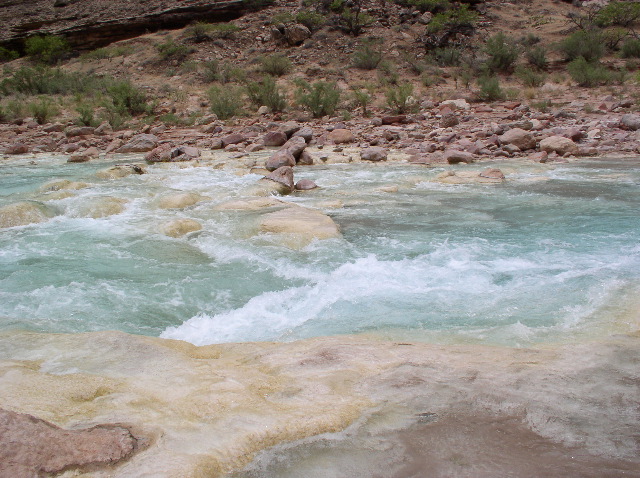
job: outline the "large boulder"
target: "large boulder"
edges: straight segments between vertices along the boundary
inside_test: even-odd
[[[294,188],[293,169],[289,166],[282,166],[263,178],[267,180],[273,181],[280,184],[285,186],[291,192]]]
[[[290,24],[285,26],[284,36],[288,44],[293,46],[298,45],[302,43],[307,39],[311,37],[311,32],[305,25],[294,23],[296,24]]]
[[[128,429],[121,426],[101,425],[85,429],[66,430],[33,416],[0,409],[0,476],[13,477],[31,477],[62,473],[66,470],[84,468],[96,470],[100,465],[112,465],[132,455],[138,447],[137,440]]]
[[[158,143],[158,139],[157,136],[150,134],[140,134],[135,136],[130,140],[115,151],[117,153],[137,153],[150,151],[157,147]]]
[[[66,132],[66,137],[73,137],[82,136],[93,135],[95,131],[95,128],[87,126],[77,126],[69,128]]]
[[[447,163],[451,164],[466,163],[471,163],[474,159],[474,155],[468,152],[452,149],[448,149],[443,153],[443,158]]]
[[[500,143],[504,145],[514,145],[518,147],[522,151],[535,148],[536,144],[535,138],[533,134],[523,129],[517,128],[512,128],[499,137]]]
[[[620,125],[623,129],[634,130],[632,131],[640,130],[640,115],[634,114],[626,114],[621,117]]]
[[[351,131],[343,128],[339,128],[329,132],[327,136],[329,140],[335,144],[351,143],[355,141],[355,137]]]
[[[239,144],[244,142],[248,139],[247,138],[246,136],[240,133],[232,133],[228,135],[227,135],[222,138],[221,139],[221,144],[223,148],[233,144]]]
[[[551,136],[544,139],[540,142],[540,150],[548,153],[555,152],[560,155],[568,154],[577,154],[579,147],[571,139],[561,136]]]
[[[276,146],[274,147],[279,147],[285,144],[288,140],[287,136],[284,132],[280,131],[270,131],[265,134],[262,139],[262,143],[266,146],[271,147]]]
[[[281,150],[286,150],[290,152],[296,160],[298,159],[307,146],[307,144],[303,137],[299,136],[292,136],[281,148]]]
[[[363,160],[376,162],[381,161],[386,161],[388,153],[386,149],[381,147],[369,147],[361,150],[361,159]]]
[[[0,228],[6,228],[44,222],[55,215],[52,209],[41,203],[33,201],[25,201],[0,207]]]
[[[14,155],[25,154],[29,152],[29,148],[26,144],[19,142],[15,142],[5,147],[3,153],[9,155]]]
[[[274,171],[284,166],[294,167],[296,163],[296,159],[290,151],[285,149],[275,152],[265,163],[265,168],[269,171]]]

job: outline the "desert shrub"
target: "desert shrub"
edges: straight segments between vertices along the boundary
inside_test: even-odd
[[[435,13],[444,11],[451,7],[451,3],[447,0],[406,0],[408,1],[397,2],[404,6],[409,6],[413,7],[423,13],[426,12],[430,12]]]
[[[288,12],[278,12],[271,17],[270,24],[275,25],[283,24],[292,23],[296,20],[292,13]]]
[[[107,87],[107,93],[114,107],[120,114],[124,115],[129,114],[134,116],[150,112],[151,107],[148,103],[147,96],[144,91],[134,85],[129,81],[118,81]]]
[[[354,108],[361,108],[363,116],[368,116],[368,111],[367,109],[371,102],[372,98],[370,94],[365,90],[357,88],[353,88],[352,93],[352,102]]]
[[[95,112],[94,106],[87,103],[80,103],[75,107],[76,111],[79,115],[75,122],[81,126],[97,126],[98,124],[94,116]]]
[[[260,65],[263,72],[273,76],[282,76],[290,71],[292,67],[291,61],[285,56],[281,54],[274,54],[266,56],[260,58]]]
[[[246,87],[249,99],[254,104],[258,106],[266,106],[273,112],[279,112],[284,110],[287,105],[286,99],[279,89],[274,78],[270,76],[266,76],[259,82],[250,82]]]
[[[247,72],[240,67],[237,67],[232,64],[233,63],[225,62],[219,66],[218,75],[218,81],[224,84],[234,82],[242,83],[246,82],[247,76]]]
[[[218,23],[214,24],[203,22],[196,22],[185,29],[185,34],[188,39],[196,43],[201,43],[213,39],[227,39],[232,37],[237,32],[242,29],[233,23]]]
[[[400,78],[400,76],[397,70],[396,66],[393,62],[386,60],[382,60],[378,66],[378,74],[377,72],[378,79],[382,85],[397,85]]]
[[[218,81],[220,76],[219,71],[219,62],[216,60],[212,60],[201,63],[202,70],[201,73],[202,80],[206,83],[210,83],[216,81]]]
[[[233,37],[235,33],[241,31],[241,28],[234,24],[235,23],[219,23],[213,24],[209,26],[209,33],[212,38],[217,39],[228,39]]]
[[[4,79],[0,84],[0,93],[7,95],[13,93],[19,93],[27,95],[47,95],[60,94],[64,95],[73,94],[94,94],[104,90],[108,83],[107,79],[90,74],[69,73],[59,69],[41,65],[34,67],[22,67],[15,71],[12,76]]]
[[[505,94],[502,89],[498,78],[494,76],[483,76],[478,78],[477,82],[480,89],[478,93],[478,98],[483,101],[496,101],[505,99]]]
[[[510,72],[519,56],[519,52],[514,40],[499,32],[499,33],[489,38],[484,49],[488,56],[487,65],[491,72]]]
[[[621,56],[624,58],[640,58],[640,39],[630,38],[624,42],[621,48]]]
[[[602,37],[600,33],[596,31],[587,31],[581,30],[573,33],[564,39],[559,45],[559,50],[564,56],[566,61],[573,61],[580,57],[584,58],[587,61],[597,61],[604,55],[605,51]]]
[[[461,30],[474,27],[478,19],[478,14],[474,11],[469,9],[468,4],[458,4],[458,6],[436,14],[432,19],[427,26],[427,33],[438,33],[447,30]]]
[[[50,98],[46,97],[41,97],[38,101],[29,103],[28,108],[29,113],[34,117],[38,124],[44,124],[48,122],[53,117],[58,114],[59,110]]]
[[[458,66],[461,64],[462,56],[462,52],[460,48],[452,47],[444,47],[440,48],[436,48],[430,53],[430,57],[434,63],[440,66],[447,67],[454,66]]]
[[[543,46],[535,46],[535,47],[528,49],[525,56],[528,63],[533,66],[540,70],[544,70],[548,67],[547,53],[547,49]]]
[[[28,113],[27,103],[21,98],[19,99],[13,99],[7,102],[4,109],[4,117],[8,120],[12,120],[21,119],[25,117]]]
[[[295,19],[298,23],[305,25],[310,31],[314,32],[321,28],[326,22],[326,18],[319,13],[312,10],[302,10],[296,14]]]
[[[162,60],[168,61],[169,60],[174,60],[180,62],[184,61],[187,57],[191,51],[190,48],[183,44],[174,42],[174,40],[170,39],[163,43],[156,45],[156,47]]]
[[[567,65],[567,69],[571,77],[579,86],[588,87],[593,87],[609,83],[612,79],[611,72],[598,62],[588,62],[584,57],[579,57]]]
[[[310,111],[315,118],[333,114],[340,100],[340,92],[335,83],[332,82],[318,81],[311,84],[303,80],[297,80],[296,84],[298,87],[295,94],[296,102]]]
[[[120,56],[128,56],[134,52],[133,46],[129,45],[114,45],[109,47],[99,48],[82,54],[79,58],[83,61],[109,59],[114,58]]]
[[[10,50],[4,47],[0,47],[0,63],[2,63],[14,60],[18,58],[19,56],[18,52],[13,50]]]
[[[361,5],[361,0],[357,0],[349,2],[348,3],[342,0],[335,0],[330,4],[330,9],[334,11],[338,14],[338,21],[343,30],[355,36],[357,36],[362,33],[363,29],[375,22],[375,18],[362,10]]]
[[[239,88],[235,87],[227,86],[222,87],[218,86],[213,86],[206,92],[209,99],[211,111],[217,115],[221,120],[229,119],[239,114],[242,107],[242,100]]]
[[[522,82],[524,86],[529,87],[537,87],[542,86],[545,82],[547,76],[545,73],[526,67],[522,66],[515,69],[515,74]]]
[[[640,3],[633,1],[612,1],[597,12],[594,19],[594,23],[601,27],[605,27],[615,25],[627,28],[637,21],[640,21]]]
[[[365,70],[372,70],[376,69],[382,60],[382,53],[377,49],[374,46],[371,42],[365,42],[355,50],[352,56],[352,62],[354,67]]]
[[[415,111],[418,105],[413,96],[413,85],[410,83],[403,83],[387,90],[386,93],[386,102],[390,109],[396,114],[404,114],[410,112]]]
[[[520,37],[519,43],[524,46],[526,47],[530,47],[540,43],[540,38],[536,35],[532,33],[528,33],[527,35],[521,38]]]
[[[52,64],[56,63],[64,57],[70,50],[69,44],[64,37],[53,35],[48,35],[42,36],[37,35],[25,39],[25,54],[35,61],[47,64]]]

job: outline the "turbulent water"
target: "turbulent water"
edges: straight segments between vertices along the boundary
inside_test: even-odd
[[[636,160],[592,160],[551,166],[497,163],[508,176],[505,184],[444,185],[434,180],[445,169],[397,164],[378,165],[350,164],[320,165],[296,171],[297,177],[314,179],[322,189],[293,195],[284,200],[325,212],[340,226],[342,238],[315,241],[302,249],[290,249],[277,234],[256,234],[254,221],[260,212],[220,210],[216,205],[242,197],[260,176],[231,168],[150,166],[147,174],[109,180],[96,178],[95,172],[132,157],[70,165],[61,157],[11,160],[0,162],[0,207],[23,200],[44,203],[53,217],[41,223],[0,229],[0,328],[52,332],[73,332],[110,330],[183,339],[198,345],[242,341],[278,341],[336,334],[371,333],[396,339],[444,342],[477,342],[520,346],[557,341],[576,334],[589,335],[628,329],[640,290],[640,162]],[[161,224],[179,217],[200,221],[203,230],[175,239],[161,234]],[[196,192],[206,199],[185,209],[159,209],[160,198],[175,192]],[[84,181],[89,186],[64,195],[42,192],[42,186],[53,179]],[[86,211],[103,203],[107,197],[127,200],[121,213],[95,218]],[[486,168],[488,163],[463,168]]]

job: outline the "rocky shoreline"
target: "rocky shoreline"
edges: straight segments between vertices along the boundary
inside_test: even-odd
[[[539,162],[564,161],[570,158],[617,154],[634,155],[640,152],[640,115],[627,112],[632,101],[617,101],[611,96],[594,103],[594,114],[584,114],[585,102],[575,100],[554,111],[540,112],[519,101],[489,104],[469,103],[465,100],[449,100],[427,106],[423,114],[387,116],[345,121],[335,118],[323,121],[302,118],[298,121],[281,121],[276,117],[263,116],[239,121],[230,126],[220,121],[213,115],[202,117],[200,125],[192,128],[169,127],[163,124],[142,125],[138,128],[114,132],[106,122],[97,128],[58,123],[42,125],[28,118],[18,124],[0,124],[0,150],[5,156],[33,153],[60,153],[70,155],[70,161],[83,162],[104,154],[154,152],[146,156],[150,161],[178,161],[198,158],[200,150],[221,150],[232,153],[235,159],[268,147],[281,147],[293,137],[304,139],[306,145],[338,152],[346,146],[360,147],[365,153],[357,157],[347,157],[345,161],[361,160],[382,161],[390,150],[404,153],[409,162],[422,164],[465,163],[483,159],[521,158]],[[322,153],[300,157],[301,151],[295,150],[295,163],[279,158],[281,163],[309,165],[328,161]]]

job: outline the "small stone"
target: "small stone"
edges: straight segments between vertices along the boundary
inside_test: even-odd
[[[295,189],[298,190],[309,190],[314,189],[318,187],[316,183],[314,181],[307,179],[303,179],[298,181],[295,185]]]

